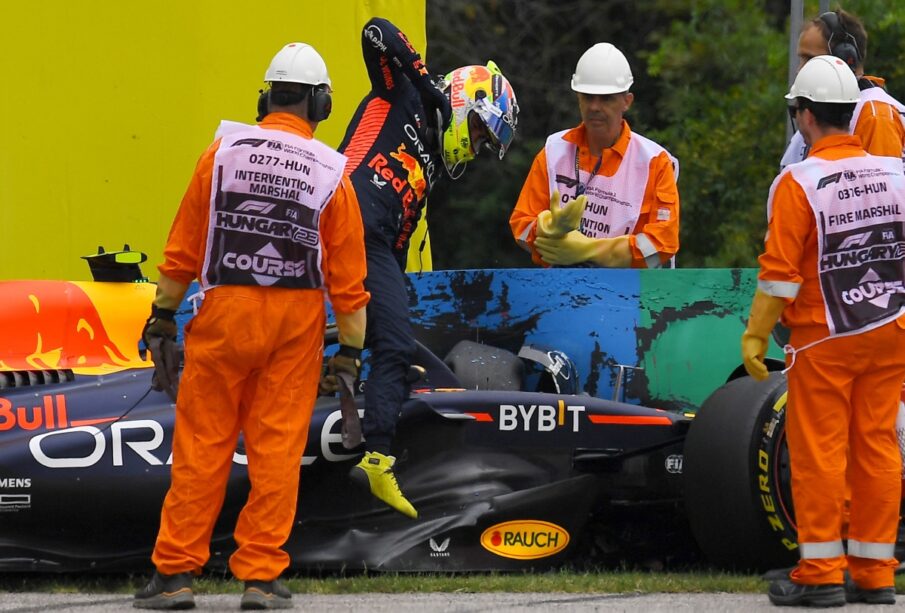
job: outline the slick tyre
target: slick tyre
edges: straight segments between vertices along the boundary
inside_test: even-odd
[[[694,418],[686,440],[684,456],[685,504],[692,531],[708,561],[726,569],[763,571],[767,569],[792,566],[798,558],[796,531],[791,497],[788,454],[785,436],[786,380],[782,373],[772,372],[767,380],[760,382],[746,376],[728,382],[709,396]]]

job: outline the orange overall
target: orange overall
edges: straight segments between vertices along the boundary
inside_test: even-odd
[[[635,241],[635,235],[644,232],[657,250],[662,264],[666,264],[679,249],[679,198],[674,171],[668,154],[664,152],[651,160],[647,184],[645,188],[640,217],[629,238],[633,268],[646,268],[645,258]],[[539,214],[549,208],[550,196],[546,150],[542,148],[535,158],[510,219],[511,231],[516,240],[526,242],[531,248],[532,262],[546,266],[533,246],[536,235],[536,221]],[[598,173],[609,178],[617,172],[627,149],[632,133],[627,122],[623,120],[622,132],[612,147],[604,149]],[[583,124],[568,132],[564,138],[578,146],[579,166],[584,172],[593,172],[597,158],[590,155],[585,128]],[[668,211],[668,216],[661,211]]]
[[[905,149],[905,128],[896,108],[887,103],[879,101],[872,101],[865,104],[859,116],[853,133],[860,137],[864,150],[873,155],[900,157]],[[879,77],[865,76],[864,78],[881,87],[885,87],[885,80]]]
[[[842,584],[844,568],[848,567],[852,578],[863,590],[892,586],[896,562],[893,551],[898,527],[901,461],[894,429],[902,381],[905,377],[905,332],[897,320],[863,333],[829,339],[796,354],[793,367],[788,372],[788,408],[786,424],[792,472],[792,487],[801,557],[790,578],[801,584]],[[763,283],[799,285],[798,293],[783,311],[782,322],[791,329],[790,344],[798,349],[829,335],[824,300],[817,274],[818,238],[815,217],[803,189],[789,172],[775,184],[764,255],[760,256],[759,288]],[[815,143],[809,155],[831,160],[864,156],[858,136],[826,136]],[[851,486],[851,513],[846,557],[842,542],[843,509],[846,498],[846,468]]]
[[[209,558],[211,533],[222,506],[240,431],[244,437],[251,491],[235,527],[234,537],[238,547],[228,562],[236,579],[271,581],[289,565],[289,555],[281,549],[289,535],[295,517],[300,469],[321,370],[325,321],[324,290],[232,285],[223,285],[207,290],[199,313],[185,329],[185,366],[177,400],[171,485],[163,506],[160,529],[152,559],[159,573],[199,572]],[[323,257],[324,286],[336,313],[351,313],[363,307],[369,298],[362,285],[366,270],[362,225],[357,200],[348,178],[344,177],[320,215],[319,228]],[[169,234],[161,274],[184,285],[201,276],[208,230],[212,170],[219,139],[201,157]],[[287,131],[311,139],[310,125],[291,114],[272,113],[260,124],[263,128]]]

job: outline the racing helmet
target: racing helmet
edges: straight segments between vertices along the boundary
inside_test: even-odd
[[[448,95],[452,109],[452,118],[442,137],[442,151],[444,164],[451,177],[456,178],[455,169],[474,159],[471,129],[486,131],[485,140],[473,148],[480,150],[484,146],[496,152],[501,160],[508,150],[514,137],[517,123],[518,105],[512,86],[493,61],[488,61],[487,66],[473,65],[461,67],[446,74],[439,86]]]
[[[610,43],[597,43],[586,51],[579,59],[571,81],[571,89],[576,92],[595,95],[601,95],[627,92],[633,83],[633,76],[627,60],[622,52]]]
[[[297,83],[313,85],[331,85],[326,65],[323,59],[315,49],[306,43],[294,42],[286,45],[274,56],[265,74],[264,81],[271,83],[278,82]]]
[[[848,65],[842,59],[829,55],[821,55],[810,59],[799,71],[785,99],[791,100],[800,97],[820,103],[856,104],[859,99],[860,91],[856,77]]]

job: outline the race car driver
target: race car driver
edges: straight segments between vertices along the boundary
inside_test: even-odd
[[[439,180],[444,168],[453,179],[461,175],[467,163],[485,150],[502,160],[514,137],[518,108],[513,88],[492,61],[485,66],[467,66],[456,69],[436,84],[419,54],[400,30],[385,19],[373,18],[362,28],[362,51],[372,88],[360,103],[338,149],[350,159],[346,168],[357,193],[365,230],[367,273],[365,286],[370,294],[366,347],[370,350],[369,375],[365,391],[365,409],[362,427],[366,454],[352,472],[352,478],[367,484],[373,495],[408,517],[417,517],[417,511],[401,492],[393,470],[395,459],[391,452],[397,418],[409,392],[408,375],[416,345],[410,325],[404,268],[409,241],[429,192]],[[334,389],[324,386],[323,393]]]
[[[202,154],[169,233],[151,315],[143,335],[152,349],[159,384],[169,391],[177,380],[167,347],[176,337],[174,314],[192,280],[198,278],[204,294],[200,310],[186,327],[184,372],[177,399],[171,485],[163,505],[160,528],[152,558],[156,571],[150,583],[134,597],[137,608],[170,609],[193,607],[192,575],[199,573],[209,557],[209,540],[223,501],[239,433],[243,433],[251,490],[233,531],[237,548],[228,561],[233,575],[246,583],[241,608],[290,608],[290,592],[278,579],[290,560],[281,548],[290,534],[296,511],[300,468],[321,371],[325,323],[325,291],[334,309],[346,365],[356,364],[364,342],[368,296],[363,284],[366,271],[362,224],[356,196],[349,179],[343,175],[346,158],[312,137],[319,122],[327,118],[331,107],[329,75],[322,57],[307,43],[289,43],[275,55],[264,76],[269,85],[267,114],[257,126],[234,124]]]
[[[768,597],[776,605],[838,606],[848,602],[895,603],[893,580],[900,497],[900,457],[894,429],[905,366],[905,332],[896,319],[905,311],[903,242],[905,238],[905,178],[899,158],[872,156],[863,151],[859,137],[847,133],[859,95],[857,80],[843,60],[825,54],[809,60],[799,72],[786,98],[790,101],[790,112],[811,149],[806,161],[788,166],[773,182],[768,202],[768,229],[758,277],[758,285],[741,345],[745,369],[759,381],[769,376],[763,361],[770,333],[779,315],[792,331],[787,355],[788,407],[786,423],[800,556],[799,563],[787,576],[772,581]],[[848,448],[851,503],[846,555],[842,537]],[[843,589],[843,571],[847,566],[852,582]]]

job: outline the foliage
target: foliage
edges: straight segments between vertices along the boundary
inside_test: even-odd
[[[767,27],[764,13],[744,0],[701,0],[689,3],[688,20],[674,21],[655,51],[648,56],[648,75],[659,80],[663,93],[656,104],[658,117],[671,118],[663,128],[649,135],[672,151],[682,164],[679,183],[682,207],[681,250],[677,261],[686,266],[753,266],[765,229],[765,203],[770,183],[775,175],[784,144],[785,100],[787,64],[787,37]],[[737,19],[743,8],[749,19]]]
[[[515,245],[507,221],[533,159],[548,134],[580,123],[577,104],[568,84],[578,57],[595,42],[610,41],[625,52],[633,69],[635,102],[627,117],[634,130],[656,140],[679,158],[681,169],[679,184],[682,212],[680,266],[755,266],[765,228],[765,202],[785,144],[787,122],[783,97],[788,87],[789,3],[779,0],[566,0],[555,2],[542,0],[427,0],[428,65],[435,72],[446,72],[460,65],[496,60],[515,87],[521,109],[516,143],[504,161],[478,159],[458,182],[446,182],[431,198],[430,222],[435,268],[462,268],[531,266],[528,256]],[[867,73],[886,76],[891,94],[905,100],[905,5],[878,0],[849,0],[840,4],[863,19],[870,35]],[[805,20],[819,12],[817,0],[805,1]]]

